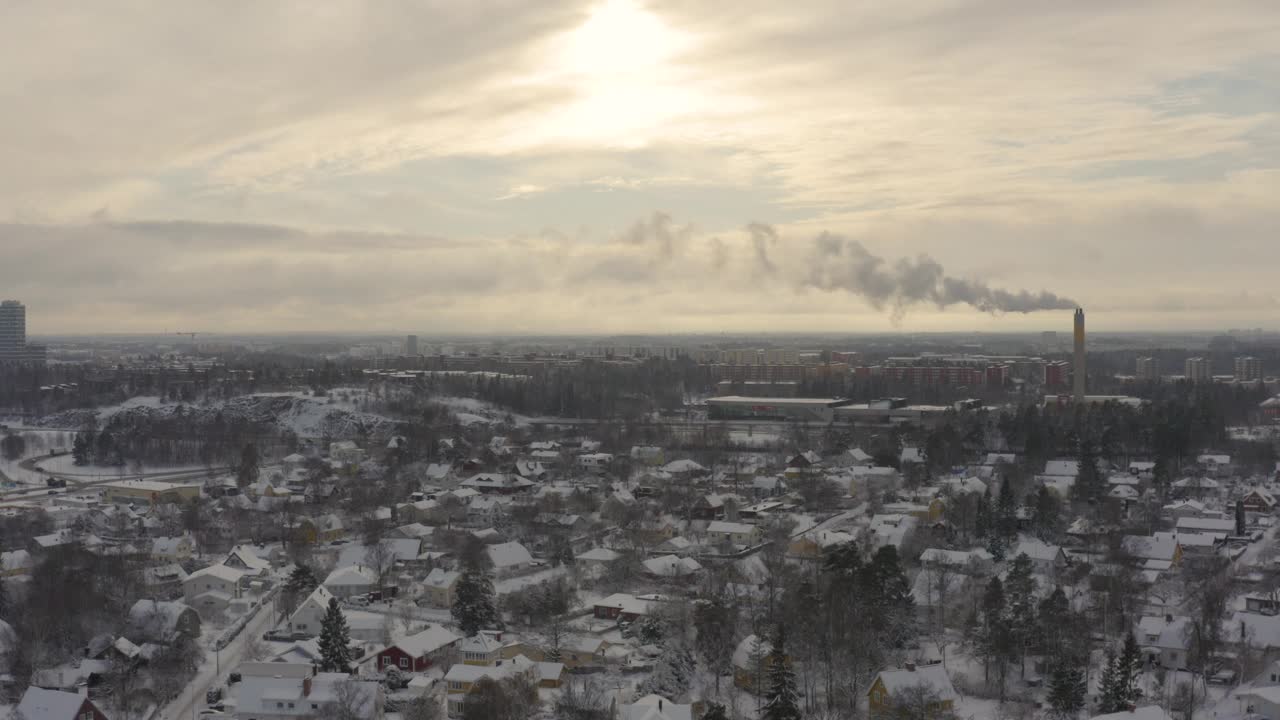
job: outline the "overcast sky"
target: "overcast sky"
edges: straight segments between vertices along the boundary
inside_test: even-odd
[[[985,330],[1070,329],[1070,310],[989,313],[977,308],[1085,305],[1095,329],[1280,326],[1280,2],[947,0],[778,2],[774,0],[422,1],[17,2],[0,8],[0,295],[25,300],[32,332],[320,330],[590,332]]]

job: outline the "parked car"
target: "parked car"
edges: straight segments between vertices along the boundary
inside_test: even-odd
[[[263,640],[282,642],[292,642],[294,639],[293,634],[287,631],[279,630],[269,630],[263,636]]]
[[[221,688],[212,688],[206,691],[206,704],[211,706],[217,703],[222,699],[223,691]]]

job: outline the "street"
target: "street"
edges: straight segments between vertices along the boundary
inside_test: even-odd
[[[194,719],[199,708],[203,707],[206,692],[221,683],[228,673],[240,664],[249,638],[260,636],[270,626],[275,615],[275,599],[262,606],[235,639],[218,653],[209,650],[204,663],[185,691],[156,715],[157,720],[181,720]]]

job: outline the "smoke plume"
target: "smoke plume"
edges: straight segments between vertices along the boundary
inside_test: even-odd
[[[1075,301],[1049,292],[1012,291],[991,287],[979,280],[969,280],[948,276],[940,263],[923,253],[912,259],[904,258],[891,263],[871,253],[858,241],[824,232],[815,239],[805,284],[824,290],[842,290],[862,296],[876,309],[889,308],[895,321],[900,321],[909,307],[921,303],[930,303],[942,308],[957,304],[966,304],[983,311],[995,314],[1008,312],[1027,313],[1035,311],[1069,309],[1076,307]],[[757,232],[753,229],[753,241]]]

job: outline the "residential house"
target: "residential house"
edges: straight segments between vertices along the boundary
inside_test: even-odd
[[[877,548],[890,545],[900,549],[908,534],[917,527],[919,520],[912,516],[897,514],[877,514],[872,516],[869,527],[872,541]]]
[[[184,562],[191,559],[195,551],[194,541],[188,534],[174,537],[158,537],[153,539],[150,554],[152,560],[162,562]]]
[[[1027,555],[1039,573],[1052,577],[1067,566],[1068,558],[1062,547],[1046,543],[1032,536],[1023,536],[1009,553],[1008,557],[1013,558],[1023,554]]]
[[[1188,617],[1162,616],[1144,616],[1139,620],[1135,634],[1135,638],[1143,655],[1149,662],[1168,669],[1179,670],[1186,669],[1191,645],[1190,625],[1191,621]]]
[[[0,576],[5,578],[26,575],[30,574],[34,566],[31,554],[26,550],[17,550],[0,553]]]
[[[483,630],[475,635],[461,640],[456,645],[463,664],[479,666],[496,666],[525,652],[525,645],[515,636],[496,630]]]
[[[1185,517],[1220,518],[1224,515],[1219,511],[1210,509],[1203,503],[1197,500],[1186,499],[1176,501],[1162,507],[1162,513],[1175,523]]]
[[[167,602],[148,599],[140,599],[131,607],[129,615],[129,634],[131,639],[138,643],[149,643],[170,644],[179,638],[195,639],[200,636],[201,620],[196,611],[182,602],[171,601]]]
[[[608,548],[601,547],[597,547],[576,555],[575,562],[579,567],[590,568],[596,571],[601,571],[622,556],[621,554]]]
[[[434,568],[421,583],[422,597],[430,606],[438,608],[452,608],[455,590],[461,576],[460,572],[446,570],[442,568]]]
[[[533,559],[529,551],[518,542],[506,542],[487,546],[486,551],[491,561],[495,573],[500,577],[511,576],[531,567],[533,563]]]
[[[888,503],[882,508],[885,513],[908,515],[914,517],[923,522],[933,523],[941,520],[945,510],[945,503],[941,497],[934,497],[922,502],[906,502]]]
[[[495,494],[508,495],[527,490],[534,487],[535,483],[517,475],[510,475],[498,473],[480,473],[462,481],[460,487],[473,489],[482,494]]]
[[[570,669],[603,667],[606,662],[606,652],[611,645],[605,640],[597,637],[575,637],[563,638],[559,649],[560,661],[564,667]]]
[[[315,635],[319,635],[323,619],[328,610],[329,602],[334,596],[323,586],[318,586],[304,601],[300,603],[289,619],[288,627],[291,633]]]
[[[241,571],[247,575],[255,577],[265,577],[271,574],[271,563],[260,555],[257,548],[251,545],[238,545],[232,549],[224,560],[223,564]]]
[[[142,582],[148,593],[159,596],[166,596],[180,591],[184,581],[190,576],[180,565],[173,563],[163,565],[145,568],[141,572]]]
[[[238,669],[242,680],[235,685],[235,720],[290,720],[322,716],[332,711],[339,702],[353,704],[346,711],[363,720],[380,720],[384,715],[384,696],[382,687],[376,682],[358,680],[345,673],[316,673],[311,663],[242,663]]]
[[[670,579],[687,578],[701,571],[703,567],[697,561],[691,558],[682,558],[675,555],[666,555],[647,559],[642,562],[645,572],[649,575],[657,578]]]
[[[602,473],[607,471],[614,461],[614,455],[607,453],[587,453],[578,456],[576,461],[579,468],[594,473]]]
[[[1271,493],[1261,488],[1255,487],[1248,492],[1241,500],[1246,511],[1254,513],[1269,514],[1273,513],[1276,509],[1277,501],[1276,497]]]
[[[1172,485],[1172,489],[1175,496],[1182,497],[1202,498],[1216,495],[1221,487],[1220,483],[1212,478],[1191,476],[1177,480]]]
[[[625,622],[630,622],[649,615],[652,603],[651,596],[639,597],[624,593],[616,593],[594,603],[593,608],[593,615],[598,619],[615,619]]]
[[[657,545],[653,550],[653,552],[669,555],[675,555],[680,557],[684,557],[692,554],[697,549],[696,545],[686,538],[682,536],[674,536]]]
[[[939,714],[952,712],[955,708],[955,704],[959,697],[944,666],[938,664],[919,666],[910,663],[901,669],[881,671],[872,683],[868,692],[869,705],[872,715],[887,714],[895,705],[895,697],[900,698],[904,694],[920,688],[935,698],[927,709]]]
[[[826,549],[855,541],[854,536],[841,531],[811,530],[792,539],[788,546],[788,554],[797,558],[814,559],[821,558]]]
[[[750,546],[755,544],[760,539],[760,532],[757,526],[740,523],[721,521],[713,521],[708,526],[706,532],[708,539],[711,544],[717,545],[726,543],[734,545]]]
[[[374,570],[362,565],[340,567],[331,572],[322,584],[331,593],[340,599],[345,599],[364,594],[376,589],[378,584],[378,577]]]
[[[707,474],[707,469],[695,461],[688,459],[679,459],[669,462],[662,466],[662,470],[678,480],[686,480],[695,477],[701,476]]]
[[[1174,567],[1180,565],[1183,553],[1182,547],[1178,536],[1172,533],[1159,532],[1151,536],[1124,536],[1121,542],[1122,550],[1139,561],[1154,560],[1170,562]]]
[[[329,448],[329,459],[345,468],[354,468],[364,461],[365,453],[353,440],[331,442]]]
[[[725,496],[713,493],[700,496],[694,503],[691,513],[693,518],[703,520],[719,520],[724,518],[725,512]]]
[[[1226,477],[1230,475],[1233,469],[1231,456],[1224,454],[1202,454],[1196,457],[1196,464],[1208,474],[1212,477]]]
[[[107,720],[107,716],[85,695],[73,692],[65,692],[32,686],[27,688],[14,713],[14,717],[24,720]]]
[[[619,716],[619,720],[695,720],[693,705],[677,703],[658,695],[649,695],[638,699],[632,703],[622,705]]]
[[[244,576],[243,572],[221,564],[217,564],[197,571],[189,575],[183,582],[183,592],[186,604],[194,609],[205,619],[215,618],[223,614],[233,601],[241,597],[241,581]]]
[[[461,638],[439,625],[433,625],[413,635],[401,638],[378,653],[376,657],[376,667],[380,672],[394,667],[404,672],[423,672],[443,660],[457,644]]]
[[[486,678],[499,681],[522,673],[534,683],[541,683],[541,674],[537,664],[522,655],[518,655],[500,665],[485,666],[462,663],[454,664],[444,676],[444,680],[447,692],[447,712],[450,717],[460,717],[468,694],[473,690],[477,683]]]

